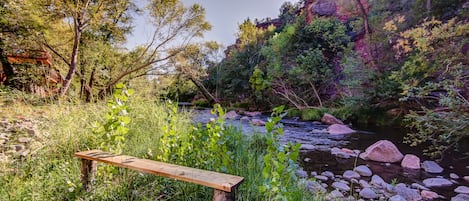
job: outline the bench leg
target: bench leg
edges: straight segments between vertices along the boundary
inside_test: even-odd
[[[83,186],[83,187],[86,191],[90,191],[91,189],[91,185],[95,177],[97,169],[97,161],[82,159],[81,164],[81,179]]]
[[[234,188],[232,192],[227,192],[220,190],[214,189],[214,192],[213,201],[235,201],[235,190]]]

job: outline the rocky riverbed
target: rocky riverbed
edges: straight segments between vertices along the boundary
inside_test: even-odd
[[[301,158],[300,163],[301,169],[297,171],[297,175],[307,184],[312,193],[324,193],[329,200],[447,200],[457,201],[469,200],[469,161],[451,161],[444,163],[438,163],[422,156],[421,150],[417,148],[412,148],[402,143],[403,131],[391,128],[380,128],[343,134],[337,133],[331,133],[331,123],[334,125],[342,122],[305,122],[294,119],[285,119],[281,121],[284,126],[284,135],[280,141],[300,143]],[[230,112],[225,116],[230,124],[239,128],[246,134],[255,133],[266,133],[262,123],[267,121],[268,116],[260,113],[251,113],[241,114]],[[210,114],[208,110],[194,111],[194,121],[204,123],[215,117]]]

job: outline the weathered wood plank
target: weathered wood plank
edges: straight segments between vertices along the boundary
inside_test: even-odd
[[[83,159],[96,161],[110,164],[152,174],[166,177],[188,182],[198,184],[216,189],[230,193],[242,182],[244,178],[238,176],[209,171],[166,163],[145,159],[140,159],[135,157],[123,155],[115,155],[98,150],[92,150],[75,153],[75,156]]]
[[[221,190],[214,189],[214,193],[212,201],[235,201],[235,193],[234,191],[230,192],[221,191]]]
[[[90,191],[91,189],[91,185],[95,177],[97,169],[97,161],[88,160],[86,159],[82,159],[81,166],[81,179],[83,186],[86,191]]]

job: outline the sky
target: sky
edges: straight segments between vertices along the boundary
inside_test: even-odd
[[[252,20],[256,19],[262,19],[267,17],[274,18],[278,16],[280,7],[285,1],[289,1],[293,3],[299,0],[180,0],[187,6],[197,3],[206,9],[206,19],[212,26],[212,30],[206,33],[204,41],[217,41],[225,46],[229,46],[235,42],[238,25],[248,18]],[[144,18],[137,18],[135,24],[135,29],[133,34],[128,37],[128,41],[126,47],[130,48],[136,46],[136,45],[145,43],[150,38],[152,33],[150,27],[146,26],[148,24]]]

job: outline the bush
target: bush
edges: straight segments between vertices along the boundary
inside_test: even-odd
[[[310,109],[305,109],[301,110],[301,119],[307,121],[320,121],[324,114],[329,112],[329,109],[327,108],[308,108]]]

